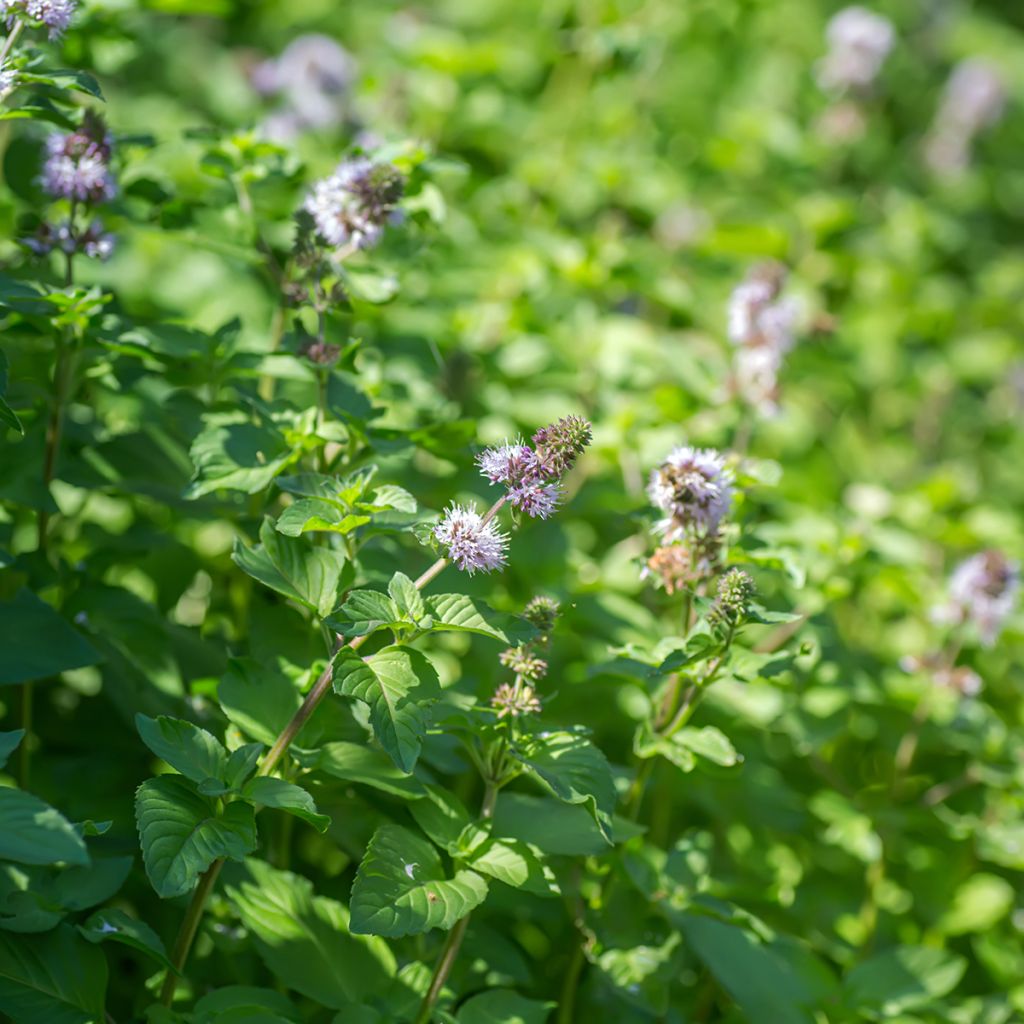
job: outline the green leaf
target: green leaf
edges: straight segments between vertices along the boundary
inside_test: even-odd
[[[522,840],[546,853],[565,856],[599,855],[608,851],[607,841],[584,805],[571,806],[549,797],[539,797],[527,793],[503,792],[495,810],[494,827],[499,834]],[[615,824],[615,840],[620,841],[643,831],[630,823],[616,819]]]
[[[376,738],[398,767],[407,772],[411,772],[419,755],[428,722],[428,708],[441,696],[437,672],[423,654],[409,648],[392,645],[365,659],[346,646],[335,655],[333,685],[336,692],[362,701],[370,707],[370,716]]]
[[[47,604],[26,589],[20,589],[11,600],[0,601],[0,649],[3,653],[0,663],[0,684],[16,684],[55,676],[62,672],[95,664],[102,659],[100,654],[68,623]]]
[[[89,863],[89,856],[83,839],[63,815],[33,795],[17,789],[2,787],[0,791],[0,858],[27,864],[41,865],[62,862],[70,864],[84,865]]]
[[[392,509],[411,514],[416,513],[418,506],[415,497],[403,488],[395,485],[383,485],[373,491],[371,502],[360,502],[360,507],[368,507],[374,510],[383,510]]]
[[[221,743],[207,731],[187,721],[166,716],[153,719],[139,712],[135,718],[136,727],[142,740],[153,753],[187,778],[199,783],[207,779],[224,780],[227,760],[227,752]]]
[[[519,840],[500,838],[488,838],[474,848],[466,858],[468,866],[479,872],[497,879],[505,884],[541,896],[556,896],[560,894],[560,889],[553,871],[544,863],[539,850]],[[413,807],[423,806],[423,800]]]
[[[532,638],[537,631],[525,620],[496,612],[481,601],[462,594],[445,594],[424,597],[427,612],[434,618],[432,629],[475,633],[496,639],[507,645],[516,645]]]
[[[814,1001],[813,995],[787,961],[759,942],[747,931],[711,918],[687,914],[676,916],[690,947],[705,964],[715,978],[736,1002],[750,1024],[813,1024],[814,1018],[810,1008]]]
[[[1012,910],[1015,900],[1014,888],[1007,880],[999,876],[979,871],[970,877],[956,890],[951,903],[939,922],[939,928],[945,935],[960,935],[976,932],[987,932]]]
[[[379,750],[360,744],[343,741],[335,741],[326,744],[317,751],[307,755],[297,751],[296,756],[302,766],[308,770],[318,770],[337,778],[367,785],[390,794],[409,799],[416,799],[424,795],[424,786],[415,778],[401,771],[386,754]]]
[[[410,831],[397,825],[386,824],[379,827],[372,839],[358,870],[353,886],[351,904],[353,932],[394,938],[428,931],[436,926],[447,930],[482,902],[487,894],[487,884],[483,877],[471,870],[459,870],[452,879],[446,879],[439,855],[431,844]]]
[[[395,572],[389,584],[388,591],[391,598],[399,612],[401,618],[415,622],[419,622],[425,616],[426,612],[423,599],[411,579],[401,572]]]
[[[860,1011],[878,1011],[887,1016],[893,1016],[911,1008],[925,1005],[947,994],[956,987],[968,966],[963,957],[943,949],[915,946],[902,946],[875,955],[852,968],[844,980],[844,1001],[850,1008]]]
[[[465,830],[474,823],[467,810],[455,795],[440,787],[428,785],[423,787],[425,798],[414,803],[410,808],[413,817],[419,826],[433,842],[453,856],[460,851],[460,838]]]
[[[11,754],[17,748],[24,737],[25,733],[24,728],[5,732],[0,732],[0,769],[5,767]]]
[[[279,778],[263,776],[252,779],[241,789],[243,798],[255,804],[287,811],[310,824],[320,832],[325,832],[331,821],[329,816],[318,813],[312,796],[303,788]]]
[[[78,926],[78,930],[89,942],[98,943],[105,941],[115,941],[132,947],[144,953],[166,968],[174,971],[161,938],[147,925],[116,908],[105,908],[92,914],[84,924]]]
[[[48,933],[40,935],[12,935],[0,932],[0,1006],[15,1024],[98,1024],[103,1021],[108,972],[106,958],[100,950],[85,941],[69,925],[62,925]]]
[[[227,673],[218,686],[218,701],[230,721],[244,733],[266,745],[272,745],[301,705],[302,698],[296,686],[282,673],[267,669],[253,659],[231,659]]]
[[[249,859],[245,865],[252,880],[226,890],[232,905],[255,939],[257,950],[271,972],[282,984],[333,1010],[383,993],[389,988],[397,966],[388,945],[379,939],[351,935],[348,910],[339,902],[314,895],[310,881],[289,872],[275,870],[265,863]]]
[[[190,449],[190,455],[195,468],[195,475],[184,496],[194,499],[220,489],[240,491],[251,494],[264,490],[298,455],[280,431],[269,420],[258,423],[221,421],[209,427],[196,437]]]
[[[253,807],[243,802],[230,803],[219,816],[212,802],[196,793],[182,777],[162,776],[142,783],[136,793],[136,817],[147,875],[157,894],[163,898],[171,898],[191,891],[201,873],[219,858],[241,860],[256,847],[256,831]]]
[[[511,751],[527,771],[542,783],[559,799],[571,804],[581,804],[587,807],[602,834],[609,843],[613,842],[611,820],[616,800],[614,781],[609,765],[603,754],[581,734],[562,731],[537,734],[530,737],[519,747]]]
[[[196,1002],[193,1012],[194,1024],[280,1024],[284,1022],[300,1022],[302,1018],[290,1000],[282,994],[273,990],[248,986],[232,985],[220,988],[208,993]]]
[[[251,576],[277,592],[312,610],[323,618],[337,606],[339,590],[347,568],[351,571],[343,552],[313,546],[307,542],[285,537],[277,532],[269,519],[265,519],[260,530],[260,545],[252,548],[237,540],[232,558],[236,564]]]
[[[236,791],[248,779],[256,768],[265,747],[263,743],[251,743],[242,745],[231,752],[227,761],[224,778],[227,789]]]
[[[8,365],[6,357],[0,350],[0,423],[5,423],[11,428],[22,434],[24,430],[16,414],[4,400],[7,391],[8,381]]]
[[[332,532],[344,535],[371,521],[372,516],[361,514],[350,514],[329,501],[317,498],[305,498],[293,503],[276,520],[276,529],[285,536],[295,537],[308,532]]]
[[[365,590],[357,590],[351,592],[335,617],[331,620],[331,625],[348,638],[369,634],[381,628],[394,628],[405,624],[403,617],[393,601],[387,596],[377,591]]]
[[[720,766],[731,767],[743,761],[726,735],[714,727],[684,727],[668,737],[652,733],[650,727],[645,723],[638,728],[634,741],[634,752],[643,759],[661,755],[685,772],[692,771],[702,758]]]
[[[463,1004],[457,1015],[457,1024],[544,1024],[555,1006],[554,1002],[544,1002],[528,999],[511,990],[505,989],[493,989],[472,997]]]

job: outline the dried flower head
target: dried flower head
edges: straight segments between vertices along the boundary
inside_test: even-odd
[[[719,580],[716,596],[708,616],[712,624],[738,625],[745,617],[756,590],[753,580],[746,572],[737,568],[731,568]]]
[[[590,423],[578,416],[570,415],[536,431],[532,438],[536,454],[539,473],[547,479],[554,480],[561,478],[569,471],[592,440],[592,429]]]
[[[535,714],[541,712],[541,703],[533,688],[528,685],[521,685],[517,687],[507,683],[502,683],[497,689],[491,700],[491,706],[497,710],[497,715],[499,719],[509,716],[514,718],[526,714]]]
[[[648,488],[648,495],[653,504],[668,516],[657,524],[657,530],[664,535],[666,541],[676,540],[694,532],[714,533],[730,509],[732,500],[732,473],[726,468],[724,456],[713,450],[682,446],[672,450],[659,468],[653,470]]]
[[[490,572],[500,568],[505,564],[505,551],[508,540],[507,536],[499,532],[492,522],[485,523],[477,511],[468,507],[453,505],[433,530],[433,535],[447,550],[447,555],[459,568],[472,574],[476,571]]]
[[[527,603],[523,615],[531,624],[535,626],[544,639],[550,633],[554,626],[560,611],[559,603],[552,598],[545,596],[536,596]]]
[[[398,170],[390,164],[374,162],[363,156],[342,161],[331,176],[315,183],[303,207],[312,217],[317,233],[329,246],[338,247],[350,244],[359,249],[370,248],[379,242],[385,226],[393,217],[404,190],[404,178]]]
[[[659,546],[648,559],[646,565],[641,573],[641,578],[652,578],[665,589],[666,593],[671,595],[692,585],[695,581],[695,573],[689,548],[684,544],[677,543]]]
[[[17,14],[21,14],[31,20],[41,24],[49,29],[49,38],[56,39],[68,27],[77,7],[77,0],[4,0],[0,6],[0,15],[10,17]]]
[[[817,77],[819,86],[826,91],[866,90],[874,83],[895,41],[895,29],[888,19],[861,6],[850,6],[838,12],[829,22],[826,29],[827,53],[818,66]]]
[[[326,367],[334,365],[340,357],[342,347],[317,339],[309,339],[299,349],[300,354],[317,366]]]
[[[110,200],[116,193],[116,183],[109,165],[112,149],[112,141],[101,118],[89,112],[85,116],[82,126],[69,134],[54,133],[47,139],[45,159],[40,179],[43,188],[54,197],[94,204]]]
[[[535,683],[546,675],[548,666],[546,661],[534,655],[528,645],[521,645],[504,650],[499,657],[501,664],[510,669],[518,676]]]
[[[950,577],[948,602],[933,611],[933,618],[940,623],[969,623],[976,628],[983,644],[990,647],[994,644],[1007,619],[1014,609],[1020,587],[1020,574],[1018,566],[997,550],[989,550],[975,555],[960,563]]]

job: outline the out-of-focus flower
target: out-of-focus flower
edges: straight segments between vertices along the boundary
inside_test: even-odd
[[[990,646],[994,644],[1007,619],[1014,609],[1020,587],[1020,568],[999,551],[989,550],[972,556],[959,564],[950,577],[948,601],[933,610],[932,616],[935,621],[944,624],[968,623],[976,629],[983,645]]]
[[[850,90],[865,91],[873,84],[894,44],[896,36],[894,27],[888,19],[861,6],[850,6],[839,11],[829,22],[826,29],[827,53],[817,67],[817,82],[824,91],[843,92]]]
[[[719,580],[716,596],[708,616],[709,620],[714,624],[738,625],[746,615],[750,602],[755,592],[755,585],[750,575],[736,567],[726,572]]]
[[[669,453],[662,465],[652,472],[647,492],[653,505],[668,514],[655,528],[669,541],[680,539],[693,532],[714,533],[731,507],[733,478],[721,454],[711,449],[699,449],[683,445]]]
[[[291,141],[304,130],[330,127],[343,123],[346,112],[346,99],[355,78],[355,62],[346,50],[329,37],[319,34],[307,34],[294,39],[278,57],[261,62],[253,70],[251,78],[254,88],[265,95],[281,96],[284,106],[264,120],[263,131],[268,138],[283,142]]]
[[[826,143],[845,144],[855,142],[863,137],[867,128],[867,121],[861,104],[851,100],[832,103],[823,111],[816,123],[815,130],[818,136]]]
[[[913,655],[906,655],[900,659],[900,665],[903,670],[910,673],[920,672],[929,675],[936,685],[956,691],[965,697],[976,697],[983,689],[983,682],[979,674],[967,666],[949,666],[944,664],[941,653],[922,657]]]
[[[16,71],[0,66],[0,95],[4,95],[13,89],[17,81],[18,76]]]
[[[93,204],[111,200],[116,193],[116,183],[109,164],[112,150],[112,141],[101,118],[90,113],[85,118],[81,127],[68,134],[54,133],[46,141],[46,156],[41,175],[43,189],[55,197]]]
[[[299,353],[315,365],[325,367],[335,365],[342,351],[340,346],[323,341],[310,339],[299,349]]]
[[[363,156],[342,161],[331,176],[315,183],[303,207],[312,216],[316,230],[322,239],[332,247],[351,245],[358,249],[371,248],[380,240],[385,226],[392,218],[404,190],[404,179],[399,171],[390,164],[374,162]]]
[[[972,144],[977,134],[1000,119],[1005,108],[1006,89],[997,72],[981,59],[967,59],[958,64],[947,83],[942,100],[924,145],[924,158],[930,169],[941,176],[955,176],[965,171],[970,162]]]
[[[475,509],[454,505],[446,511],[442,521],[433,529],[434,536],[447,550],[448,557],[461,569],[472,574],[476,571],[490,572],[505,565],[505,551],[508,540],[507,536],[499,532],[492,522],[484,523],[483,519]]]
[[[538,629],[542,642],[553,628],[559,614],[559,603],[552,598],[540,595],[529,600],[524,610],[524,617]]]
[[[528,646],[523,645],[507,649],[499,656],[501,664],[510,669],[518,676],[535,683],[546,675],[548,666],[546,661],[534,655]]]
[[[665,589],[666,593],[671,595],[680,590],[688,588],[695,580],[693,561],[689,547],[683,544],[676,543],[658,547],[649,558],[641,574],[641,579],[652,578]]]
[[[94,219],[85,230],[78,230],[67,220],[54,224],[43,222],[32,236],[22,239],[21,243],[37,255],[45,255],[55,250],[71,254],[83,254],[90,258],[105,260],[112,255],[116,242],[115,236],[105,231],[102,222],[98,219]]]
[[[510,717],[514,718],[524,714],[533,714],[541,712],[541,704],[533,688],[528,685],[521,685],[517,687],[507,683],[503,683],[497,689],[491,700],[492,707],[496,709],[498,718]]]
[[[0,5],[0,15],[9,18],[20,14],[48,28],[50,39],[57,38],[69,25],[77,7],[77,0],[1,0]]]
[[[736,354],[734,362],[734,388],[743,400],[763,417],[772,417],[779,412],[780,388],[778,378],[783,362],[779,352],[766,346],[740,349]]]

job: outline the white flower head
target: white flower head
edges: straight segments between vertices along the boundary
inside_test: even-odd
[[[993,646],[1007,619],[1014,610],[1020,588],[1020,571],[1018,565],[997,550],[989,550],[970,557],[959,564],[950,577],[948,602],[934,609],[932,615],[936,622],[945,624],[970,623],[975,627],[983,645]]]
[[[537,475],[537,459],[535,453],[531,447],[518,442],[513,444],[508,443],[486,449],[477,456],[477,462],[482,475],[493,484],[502,483],[514,485]]]
[[[547,519],[556,511],[561,497],[561,492],[558,484],[546,484],[527,480],[511,488],[508,493],[510,504],[533,518]]]
[[[338,247],[350,244],[359,249],[371,248],[381,239],[385,225],[394,217],[404,184],[401,174],[390,164],[376,163],[362,156],[341,161],[332,176],[315,183],[303,207],[312,217],[318,233],[328,245]]]
[[[506,560],[505,553],[508,541],[508,536],[498,531],[492,522],[484,523],[483,519],[475,509],[454,504],[445,513],[444,517],[433,530],[433,535],[447,550],[447,555],[459,568],[472,574],[476,571],[490,572],[502,567]]]
[[[895,42],[896,35],[894,27],[888,19],[864,7],[854,5],[839,11],[829,22],[826,29],[827,53],[818,66],[817,79],[822,90],[842,92],[852,89],[866,90],[874,82]]]
[[[698,530],[708,533],[715,532],[731,507],[733,492],[733,475],[726,466],[724,457],[715,450],[681,446],[673,450],[659,467],[652,472],[648,492],[651,502],[668,516],[657,525],[658,531],[669,541],[681,538],[689,531]]]

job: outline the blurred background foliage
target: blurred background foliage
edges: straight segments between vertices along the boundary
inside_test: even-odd
[[[740,906],[791,948],[794,983],[818,1008],[816,1018],[783,994],[758,990],[755,966],[711,932],[678,940],[655,912],[636,909],[644,883],[622,888],[588,923],[604,952],[584,967],[576,1020],[1008,1022],[1024,1016],[1023,635],[1019,611],[991,650],[969,642],[960,658],[984,680],[980,698],[966,701],[899,667],[901,658],[934,650],[940,633],[928,616],[954,563],[984,547],[1024,557],[1024,347],[1020,344],[1024,303],[1024,11],[1013,3],[904,0],[875,5],[896,27],[894,50],[862,108],[863,130],[852,139],[829,138],[823,120],[834,103],[814,78],[833,5],[817,0],[483,0],[469,4],[95,0],[85,4],[60,45],[61,63],[96,74],[117,146],[122,192],[108,219],[120,241],[110,262],[82,267],[81,281],[114,293],[96,329],[104,344],[66,426],[70,459],[51,489],[68,561],[61,572],[19,561],[44,597],[55,595],[106,659],[38,690],[36,787],[74,819],[113,819],[107,851],[136,853],[130,794],[151,765],[130,724],[136,711],[205,714],[231,652],[303,675],[323,651],[295,613],[264,600],[230,563],[234,535],[256,536],[262,508],[242,495],[213,491],[189,500],[190,448],[212,406],[227,412],[265,376],[298,408],[313,401],[314,376],[289,355],[278,292],[254,241],[257,222],[272,246],[287,246],[297,196],[356,140],[373,141],[417,173],[408,228],[352,263],[368,299],[330,317],[335,340],[357,339],[335,401],[344,410],[380,406],[382,480],[398,480],[428,508],[484,490],[471,465],[472,446],[531,431],[569,410],[586,414],[596,431],[561,516],[517,530],[507,572],[467,583],[497,607],[514,611],[536,592],[558,595],[566,612],[552,647],[546,711],[557,722],[586,724],[617,769],[628,764],[634,726],[649,710],[645,687],[608,669],[611,648],[678,633],[678,607],[639,576],[649,550],[646,476],[673,445],[748,446],[753,474],[741,498],[736,556],[772,561],[754,569],[764,602],[803,613],[796,665],[776,678],[718,684],[700,713],[730,736],[744,764],[685,774],[660,762],[646,803],[649,835],[679,859],[675,877]],[[754,262],[781,261],[801,310],[801,339],[785,362],[779,415],[759,418],[728,394],[727,298]],[[514,985],[537,999],[558,999],[578,938],[566,907],[513,895],[474,921],[462,977]],[[340,98],[338,119],[266,148],[252,132],[287,105],[253,88],[253,69],[305,32],[326,33],[353,56],[353,86]],[[2,547],[30,552],[42,438],[32,419],[49,350],[23,325],[3,342],[11,367],[7,400],[29,429],[2,439]],[[971,167],[949,178],[927,168],[921,150],[952,67],[979,55],[996,67],[1010,97],[1002,120],[978,135]],[[380,814],[375,794],[325,782],[316,797],[344,826],[298,840],[292,868],[314,879],[317,892],[346,900],[354,866]],[[3,261],[22,262],[15,241],[35,203],[40,133],[4,122]],[[200,982],[267,984],[267,974],[223,895],[196,950]],[[852,1010],[822,1011],[860,962],[899,945],[941,953],[935,972],[906,969],[914,984],[868,989]],[[485,698],[499,670],[487,644],[456,639],[434,651],[446,685]],[[139,1011],[142,964],[111,953],[110,1005],[118,1020]],[[181,909],[156,900],[137,870],[119,897],[169,940]],[[414,576],[429,560],[415,545],[388,540],[366,557],[369,580],[385,581],[398,550]],[[894,779],[894,752],[917,729],[920,743],[908,778]]]

